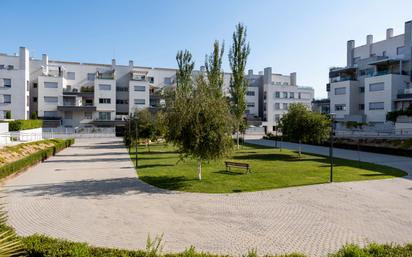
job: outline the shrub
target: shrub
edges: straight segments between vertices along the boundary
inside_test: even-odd
[[[28,129],[41,128],[43,125],[43,121],[41,120],[16,120],[14,121],[10,121],[9,124],[9,130],[12,131],[18,131]]]
[[[6,164],[0,167],[0,179],[9,176],[9,175],[24,169],[46,159],[47,158],[53,155],[59,151],[73,144],[75,139],[71,139],[63,140],[54,139],[52,140],[46,140],[54,143],[54,145],[50,147],[36,152],[30,155],[11,163]],[[18,149],[18,146],[13,147]]]

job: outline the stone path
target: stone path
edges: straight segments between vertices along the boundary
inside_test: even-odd
[[[338,183],[234,194],[207,194],[171,192],[155,188],[138,180],[126,150],[119,139],[78,139],[75,145],[61,152],[56,156],[7,181],[3,186],[8,199],[9,222],[21,236],[40,233],[71,240],[88,242],[92,245],[125,248],[144,248],[149,232],[152,236],[164,233],[165,251],[181,251],[193,244],[198,250],[239,255],[244,254],[250,249],[257,248],[259,254],[301,252],[314,256],[324,256],[329,252],[333,252],[346,243],[364,244],[372,241],[405,243],[412,242],[412,179],[402,178],[375,181]]]

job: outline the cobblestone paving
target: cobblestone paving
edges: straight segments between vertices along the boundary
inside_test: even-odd
[[[21,236],[40,233],[71,240],[88,242],[92,245],[125,248],[144,248],[148,234],[157,235],[164,233],[165,251],[181,251],[193,244],[198,250],[238,255],[245,254],[249,249],[257,248],[259,254],[301,252],[313,256],[323,256],[336,250],[346,243],[364,244],[372,241],[405,243],[412,242],[412,180],[404,178],[362,182],[337,183],[237,194],[206,194],[171,192],[155,188],[138,180],[127,153],[118,139],[81,139],[73,146],[22,174],[7,181],[3,186],[8,199],[9,222]]]

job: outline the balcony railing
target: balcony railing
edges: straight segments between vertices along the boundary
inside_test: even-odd
[[[355,81],[357,80],[353,77],[349,77],[349,76],[347,77],[334,77],[330,79],[330,82],[333,83],[337,82],[350,81]]]

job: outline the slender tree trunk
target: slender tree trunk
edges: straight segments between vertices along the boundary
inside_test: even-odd
[[[198,161],[198,179],[201,180],[202,178],[202,161],[200,158]]]
[[[301,156],[301,140],[299,140],[299,159]]]
[[[237,149],[239,150],[240,149],[239,140],[239,134],[240,126],[238,122],[237,127]]]

